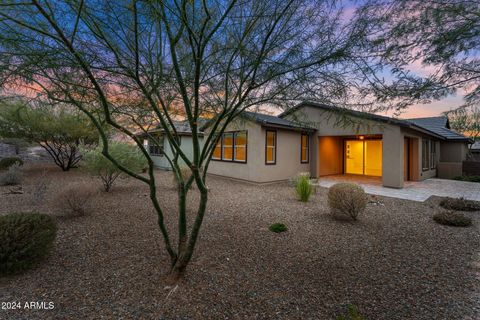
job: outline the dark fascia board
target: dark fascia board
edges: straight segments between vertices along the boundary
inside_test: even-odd
[[[410,128],[416,131],[435,137],[440,140],[447,140],[446,138],[435,133],[431,131],[418,126],[410,122],[403,120],[363,112],[341,108],[329,105],[312,102],[304,101],[295,106],[290,109],[285,111],[278,116],[282,118],[301,108],[306,107],[311,107],[335,112],[348,114],[354,116],[370,120],[383,122],[389,124],[397,125],[406,128]]]
[[[136,133],[135,135],[141,137],[145,137],[152,133],[163,133],[164,131],[164,129],[160,128],[155,128],[157,129],[147,130],[147,133],[143,132]],[[177,134],[180,136],[190,136],[193,134],[190,132],[178,132],[177,130]],[[203,136],[205,134],[202,132],[198,132],[199,136]]]

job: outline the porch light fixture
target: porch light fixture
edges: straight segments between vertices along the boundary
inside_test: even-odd
[[[364,140],[364,136],[362,135],[360,136],[359,137],[360,140]]]

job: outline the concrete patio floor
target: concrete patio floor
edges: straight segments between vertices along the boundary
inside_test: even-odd
[[[432,178],[417,182],[411,181],[405,182],[403,189],[398,189],[383,187],[380,179],[382,178],[350,175],[335,175],[333,176],[327,176],[319,178],[317,185],[328,188],[334,184],[340,182],[353,182],[362,186],[368,194],[378,195],[415,201],[422,202],[426,201],[430,196],[445,196],[457,198],[462,197],[469,200],[480,201],[480,183]]]

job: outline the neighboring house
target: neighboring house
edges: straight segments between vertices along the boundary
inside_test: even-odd
[[[480,161],[480,139],[478,140],[477,140],[471,145],[470,146],[470,150],[472,158],[472,160],[479,161]]]
[[[144,146],[146,146],[153,161],[156,166],[162,169],[170,170],[171,166],[167,158],[168,157],[173,158],[173,148],[166,137],[163,129],[159,127],[148,131],[148,134],[144,133],[136,134],[140,137],[144,139]],[[187,157],[193,157],[193,150],[192,135],[190,127],[187,121],[173,121],[180,143],[180,147]],[[180,159],[180,165],[184,162]],[[203,141],[203,134],[199,134],[202,138]],[[204,125],[203,121],[200,125]]]
[[[448,178],[462,174],[462,161],[466,159],[468,144],[472,140],[450,130],[448,120],[442,117],[402,120],[320,104],[304,102],[277,116],[246,112],[238,119],[229,125],[216,147],[208,171],[212,174],[259,183],[275,182],[289,179],[301,172],[309,172],[313,178],[331,175],[352,174],[379,177],[386,187],[402,188],[405,180],[416,181],[438,176]],[[206,135],[209,129],[208,123],[204,128]]]

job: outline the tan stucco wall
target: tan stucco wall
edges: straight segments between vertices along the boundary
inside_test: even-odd
[[[217,161],[212,160],[209,166],[208,172],[212,174],[260,183],[279,181],[290,179],[302,172],[310,172],[310,164],[300,164],[300,154],[301,132],[288,130],[266,128],[255,122],[251,121],[237,121],[228,126],[226,131],[243,130],[247,130],[248,134],[247,149],[247,163],[241,163]],[[265,165],[265,136],[267,130],[277,130],[277,136],[276,165]],[[312,150],[312,144],[309,149]]]
[[[462,174],[462,162],[439,162],[437,167],[438,171],[438,178],[447,179],[451,179],[455,177],[463,175]]]
[[[318,137],[319,144],[318,151],[319,149],[318,168],[318,176],[322,176],[338,174],[343,174],[343,155],[344,149],[343,142],[342,138],[338,137],[329,137]]]
[[[368,135],[381,135],[383,152],[382,161],[383,172],[382,179],[384,186],[396,188],[402,188],[404,184],[404,138],[409,137],[417,139],[412,144],[413,148],[412,153],[411,174],[410,178],[414,180],[420,180],[435,177],[437,173],[437,169],[422,171],[421,166],[422,145],[421,141],[422,137],[432,138],[418,133],[418,132],[402,128],[396,125],[355,117],[340,115],[329,111],[307,106],[300,109],[289,115],[287,118],[304,122],[314,127],[318,130],[316,134],[320,137],[317,149],[322,154],[322,142],[321,137],[330,136],[339,138],[347,136]],[[317,158],[316,171],[317,176],[337,172],[338,164],[325,160],[326,156],[320,154]],[[441,153],[437,151],[437,164]],[[439,142],[437,142],[437,150],[441,150]],[[322,158],[324,163],[322,166]]]
[[[382,135],[382,139],[383,157],[382,161],[383,173],[382,179],[383,185],[396,188],[403,188],[403,133],[398,126],[388,124],[356,117],[347,117],[343,115],[339,115],[333,112],[311,107],[304,107],[288,116],[288,118],[304,122],[316,128],[318,137],[334,136],[341,141],[341,137],[361,135]],[[319,155],[318,169],[317,176],[332,172],[332,174],[337,171],[338,165],[338,161],[326,162],[325,156]],[[321,154],[322,142],[319,142],[318,148]],[[324,159],[324,165],[322,165],[322,159]]]
[[[440,162],[460,162],[465,161],[468,153],[468,144],[463,142],[444,142],[442,141],[440,145]]]

